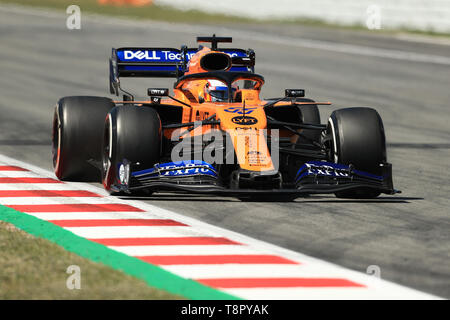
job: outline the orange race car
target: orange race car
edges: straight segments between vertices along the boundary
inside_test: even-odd
[[[231,37],[197,37],[198,42],[211,44],[210,48],[201,45],[197,48],[127,48],[113,49],[110,61],[110,92],[118,96],[122,95],[122,101],[114,101],[108,98],[79,96],[63,97],[56,105],[53,123],[53,163],[56,176],[62,180],[101,181],[109,192],[118,194],[135,193],[149,194],[160,191],[185,191],[267,199],[271,196],[284,197],[288,199],[311,193],[335,193],[338,197],[361,198],[373,198],[381,193],[394,194],[390,165],[387,161],[384,128],[379,114],[372,108],[348,108],[334,111],[326,124],[321,124],[318,106],[329,102],[320,103],[304,97],[304,89],[286,89],[284,97],[273,99],[261,99],[260,94],[265,79],[254,72],[255,54],[251,49],[218,48],[218,43],[231,42]],[[149,101],[135,101],[134,96],[121,88],[120,77],[176,77],[172,96],[167,88],[148,88]]]

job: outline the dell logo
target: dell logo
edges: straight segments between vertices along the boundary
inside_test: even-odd
[[[161,58],[156,55],[156,51],[124,51],[124,59],[127,60],[135,59],[142,60],[160,60]]]

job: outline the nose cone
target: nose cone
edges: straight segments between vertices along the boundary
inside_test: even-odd
[[[266,175],[266,173],[272,173],[276,170],[269,151],[266,138],[268,133],[266,130],[267,126],[265,113],[263,108],[259,106],[248,106],[244,109],[242,105],[235,104],[222,109],[218,109],[216,114],[220,120],[221,129],[225,131],[231,140],[237,160],[241,169],[247,171],[258,172],[262,175]]]

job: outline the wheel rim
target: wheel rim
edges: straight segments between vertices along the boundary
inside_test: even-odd
[[[112,147],[112,131],[111,118],[108,114],[107,120],[105,124],[104,138],[103,142],[102,159],[102,177],[103,183],[106,188],[108,188],[110,184],[109,181],[110,172],[111,167]]]
[[[336,134],[333,122],[331,118],[329,118],[329,127],[331,128],[332,142],[332,146],[331,150],[332,160],[335,162],[333,163],[338,163],[339,160],[337,148],[337,143]]]
[[[53,121],[52,136],[52,156],[53,166],[56,171],[58,171],[60,161],[61,139],[61,125],[58,111],[56,108]]]

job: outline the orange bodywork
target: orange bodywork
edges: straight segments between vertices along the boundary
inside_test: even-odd
[[[164,136],[170,140],[175,131],[182,139],[188,136],[193,137],[206,134],[212,130],[220,130],[227,133],[232,142],[237,160],[241,169],[252,171],[271,171],[275,170],[266,140],[267,128],[267,119],[264,106],[267,102],[260,99],[261,86],[265,83],[262,79],[253,85],[252,89],[238,88],[240,97],[239,102],[204,102],[205,97],[204,90],[209,78],[187,79],[185,81],[179,81],[174,89],[174,98],[184,103],[183,104],[168,98],[162,99],[160,103],[164,105],[171,105],[183,108],[181,123],[187,123],[204,120],[214,115],[221,123],[217,125],[202,125],[190,131],[186,128],[178,129],[164,129]],[[204,56],[213,53],[223,55],[224,53],[204,47],[191,57],[185,75],[208,72],[202,66],[201,61]],[[280,130],[280,137],[285,136],[291,137],[295,135],[286,130]],[[148,104],[152,101],[134,101],[134,104]],[[275,107],[291,104],[281,102]],[[246,80],[244,76],[237,80]],[[123,101],[118,103],[127,103]]]

